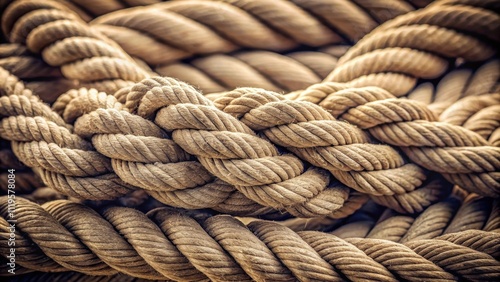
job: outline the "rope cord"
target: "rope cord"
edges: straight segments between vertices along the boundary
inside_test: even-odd
[[[329,111],[336,117],[340,118],[367,130],[376,138],[385,143],[400,147],[412,161],[430,170],[442,173],[446,179],[472,192],[497,198],[500,191],[500,181],[498,172],[500,168],[500,149],[491,145],[479,135],[465,128],[444,122],[439,122],[434,119],[431,111],[423,104],[406,99],[397,99],[391,94],[380,88],[367,87],[367,88],[341,90],[328,96],[319,104]]]
[[[8,6],[3,14],[2,23],[2,29],[12,43],[25,44],[29,50],[35,53],[40,53],[44,61],[49,65],[59,67],[65,78],[72,79],[77,79],[85,83],[90,87],[94,87],[112,93],[134,82],[149,76],[147,72],[138,66],[129,55],[124,52],[119,46],[96,30],[92,29],[72,12],[62,5],[53,1],[38,2],[33,0],[17,1]]]
[[[396,281],[403,279],[447,280],[464,279],[475,281],[499,279],[500,267],[497,248],[490,248],[492,242],[482,239],[486,236],[496,242],[500,240],[498,232],[470,230],[430,239],[415,238],[402,243],[370,238],[342,239],[330,234],[312,231],[295,232],[277,223],[256,220],[246,226],[230,216],[207,217],[201,214],[191,216],[165,208],[156,209],[146,215],[133,209],[113,207],[106,209],[100,214],[83,205],[63,200],[51,202],[40,206],[25,200],[18,199],[16,242],[25,246],[16,258],[19,264],[30,269],[56,272],[71,270],[93,275],[111,275],[119,271],[131,276],[149,279],[169,279],[187,281],[201,281],[209,279],[219,281],[239,280],[246,281],[319,279],[325,281],[356,280],[360,279]],[[6,197],[0,197],[0,210],[2,216],[0,234],[8,237],[8,225],[4,218],[8,217]],[[64,250],[56,246],[53,240],[66,242]],[[7,240],[1,240],[0,245],[2,249],[7,248]],[[258,257],[260,264],[252,263]]]
[[[227,91],[241,86],[262,88],[278,92],[299,90],[319,82],[324,79],[335,66],[338,58],[320,50],[321,51],[305,51],[289,53],[283,55],[267,51],[249,51],[230,54],[218,54],[195,59],[186,63],[173,63],[160,66],[154,69],[158,74],[178,79],[196,87],[206,94],[210,93]],[[347,46],[339,46],[343,50]],[[336,48],[332,46],[328,49]]]
[[[355,45],[342,57],[337,66],[325,80],[337,82],[347,82],[356,81],[374,74],[379,75],[377,80],[371,79],[365,86],[379,86],[398,96],[407,93],[401,93],[399,83],[391,83],[394,79],[394,73],[406,76],[409,84],[407,90],[411,90],[415,84],[415,78],[436,78],[443,74],[448,68],[448,62],[446,58],[462,58],[468,61],[482,61],[493,57],[497,52],[496,44],[500,41],[496,31],[500,25],[500,16],[495,11],[495,6],[488,1],[472,1],[438,1],[426,8],[408,13],[379,26]]]
[[[151,65],[157,65],[191,57],[196,54],[225,53],[245,48],[274,51],[286,51],[301,45],[317,47],[341,42],[346,40],[354,42],[379,25],[365,9],[377,14],[374,16],[382,18],[380,22],[411,11],[412,7],[401,1],[334,1],[330,0],[312,1],[296,0],[292,1],[240,0],[192,1],[171,1],[147,7],[121,10],[100,17],[91,22],[94,27],[118,43],[127,53],[140,58]],[[138,43],[147,47],[148,51],[143,48],[137,48]],[[132,44],[127,38],[139,39]],[[375,5],[381,10],[373,9]]]

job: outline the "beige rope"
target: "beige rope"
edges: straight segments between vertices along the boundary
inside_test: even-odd
[[[12,43],[21,43],[26,45],[31,52],[40,53],[46,63],[53,66],[59,66],[63,75],[70,79],[77,79],[83,82],[96,83],[91,85],[107,91],[113,92],[125,86],[124,82],[131,81],[137,81],[149,76],[144,70],[136,65],[133,61],[120,47],[97,31],[90,28],[72,12],[56,2],[48,1],[41,3],[30,0],[25,1],[17,1],[8,6],[2,19],[2,29]]]
[[[364,129],[368,129],[373,136],[387,144],[399,146],[412,161],[428,169],[442,173],[446,179],[472,192],[497,197],[500,186],[498,176],[500,153],[497,147],[493,147],[481,136],[467,129],[447,123],[437,121],[433,114],[425,105],[409,100],[396,99],[389,93],[379,88],[368,88],[364,89],[341,90],[329,96],[320,104],[335,116],[343,119]]]
[[[412,10],[410,6],[398,1],[383,4],[364,1],[333,1],[329,0],[307,1],[224,0],[222,1],[172,1],[147,7],[121,10],[99,17],[92,22],[93,27],[102,32],[115,41],[129,54],[138,57],[152,65],[163,64],[177,60],[191,57],[196,54],[225,53],[243,48],[280,51],[289,50],[299,45],[304,45],[316,47],[342,42],[344,37],[355,42],[379,24],[364,8],[374,14],[374,18],[381,18],[380,22]],[[383,13],[373,6],[383,5]],[[137,38],[133,43],[126,38]],[[142,46],[146,46],[150,51],[146,52]]]
[[[491,42],[496,42],[500,40],[494,30],[500,26],[500,16],[494,12],[494,6],[489,5],[490,1],[457,1],[437,1],[436,3],[418,11],[411,12],[383,24],[362,39],[341,58],[339,64],[325,80],[339,82],[347,82],[373,74],[379,74],[381,77],[379,81],[372,81],[371,86],[379,86],[396,95],[401,93],[388,82],[393,80],[391,73],[396,72],[412,78],[437,78],[447,70],[448,64],[445,58],[453,58],[460,57],[470,61],[482,61],[490,58],[496,54],[497,50]]]
[[[210,93],[226,91],[242,86],[257,87],[275,91],[291,91],[305,88],[322,80],[335,66],[338,59],[324,52],[314,51],[295,52],[283,55],[267,51],[248,51],[227,55],[219,54],[200,58],[187,63],[174,63],[156,67],[155,71],[161,75],[175,78],[188,83],[198,88],[204,93]]]
[[[16,242],[33,243],[25,251],[33,259],[25,261],[21,255],[18,264],[31,269],[61,271],[70,270],[91,274],[114,274],[117,270],[132,276],[153,279],[166,278],[187,281],[210,279],[220,281],[235,280],[281,280],[285,279],[356,280],[363,278],[387,280],[410,279],[440,280],[469,279],[475,281],[497,279],[500,267],[494,250],[484,252],[489,244],[485,239],[472,244],[452,236],[435,239],[417,239],[408,241],[404,244],[378,239],[352,239],[344,240],[326,233],[304,231],[297,233],[277,223],[261,221],[252,222],[247,226],[228,216],[218,216],[205,219],[203,215],[198,215],[199,223],[192,217],[166,209],[157,209],[145,215],[133,209],[113,207],[105,210],[101,215],[82,205],[65,201],[55,201],[42,206],[20,199],[19,203]],[[464,234],[473,240],[486,235],[498,239],[498,232],[470,231]],[[65,249],[61,249],[48,242],[47,234],[67,242]],[[7,200],[2,196],[0,210],[3,217],[7,216]],[[2,218],[0,232],[7,232],[8,223]],[[469,263],[479,267],[482,271],[470,271]],[[74,260],[68,261],[67,252],[73,253]],[[41,259],[47,261],[43,267],[39,264]],[[4,239],[0,244],[3,249],[7,243]],[[354,260],[363,262],[358,264],[348,263]],[[92,259],[80,260],[81,255]],[[252,263],[257,257],[261,263]],[[203,247],[196,243],[203,242]]]

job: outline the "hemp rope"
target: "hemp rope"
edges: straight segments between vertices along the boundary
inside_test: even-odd
[[[489,93],[494,93],[499,91],[500,75],[500,61],[497,59],[485,63],[478,67],[473,69],[463,65],[457,69],[453,70],[440,79],[435,88],[428,83],[424,83],[412,91],[407,97],[424,103],[435,113],[439,115],[450,106],[458,100],[464,97]]]
[[[234,187],[218,180],[214,181],[212,174],[233,185],[241,192],[253,189],[261,193],[266,191],[271,194],[269,199],[249,197],[261,205],[286,210],[297,216],[310,216],[327,215],[341,208],[349,193],[347,188],[339,184],[328,186],[330,175],[314,167],[304,173],[302,162],[291,155],[278,156],[273,145],[258,137],[250,130],[236,120],[222,114],[218,114],[228,126],[229,131],[219,128],[227,137],[221,134],[212,135],[211,131],[200,131],[209,138],[233,138],[234,142],[230,144],[231,139],[221,139],[222,143],[227,143],[229,147],[204,148],[203,154],[211,153],[207,150],[220,150],[218,154],[223,154],[236,160],[221,160],[237,166],[240,157],[240,179],[232,177],[239,171],[231,171],[231,178],[224,172],[215,172],[199,158],[200,162],[194,160],[176,145],[175,133],[172,134],[173,140],[153,123],[139,116],[111,108],[105,109],[99,108],[77,119],[75,123],[75,132],[86,139],[92,136],[92,142],[97,150],[110,158],[115,172],[125,181],[135,186],[148,190],[150,194],[162,202],[187,208],[200,208],[211,207],[217,209],[215,206],[224,201],[234,191]],[[197,100],[209,106],[209,101],[189,86],[170,79],[169,82],[182,86],[184,93],[165,93],[164,99],[177,94],[180,101]],[[147,84],[157,83],[154,79],[138,84],[131,89],[132,93],[127,96],[146,94]],[[64,114],[68,113],[75,114],[74,109],[89,109],[79,104],[73,105],[69,102]],[[296,165],[289,170],[290,175],[283,174],[287,168],[281,159]],[[259,178],[258,170],[268,171],[267,178]],[[155,147],[162,150],[149,151],[147,144],[156,144]],[[240,130],[242,137],[232,134],[231,130]],[[245,162],[258,164],[257,169],[253,166],[245,166]],[[206,196],[193,198],[201,192]],[[216,108],[212,106],[213,110],[207,109],[217,114]],[[154,78],[163,83],[165,79]],[[273,162],[278,162],[279,166],[273,166]],[[169,91],[166,85],[162,90]],[[138,146],[144,149],[135,150]],[[190,153],[194,149],[185,150]],[[275,175],[273,169],[278,169]],[[198,155],[203,151],[197,150]],[[74,120],[74,116],[67,121]]]
[[[92,275],[111,275],[119,271],[132,276],[149,279],[169,279],[187,281],[199,281],[209,279],[218,281],[241,280],[246,281],[319,279],[325,281],[357,280],[361,279],[395,281],[400,279],[445,280],[466,279],[474,281],[492,281],[499,278],[498,248],[491,248],[491,241],[481,240],[485,235],[496,242],[500,239],[498,232],[464,231],[440,238],[409,240],[403,244],[379,239],[363,238],[341,239],[330,234],[312,231],[295,232],[277,223],[256,220],[246,226],[230,216],[218,216],[207,218],[201,214],[193,217],[164,208],[153,210],[146,215],[133,209],[113,207],[104,210],[101,215],[83,205],[66,201],[54,201],[40,206],[20,198],[18,202],[16,242],[24,246],[17,257],[21,266],[32,269],[46,271],[77,271]],[[7,197],[0,197],[2,217],[7,217]],[[8,236],[7,222],[1,219],[1,237]],[[66,242],[63,250],[53,240]],[[6,248],[6,240],[1,240],[0,248]],[[259,265],[252,262],[259,257]],[[462,241],[463,235],[471,239]]]
[[[117,177],[111,170],[111,165],[108,160],[93,149],[92,145],[72,132],[72,126],[64,122],[62,118],[36,97],[20,82],[0,68],[1,73],[0,77],[6,77],[7,81],[17,81],[14,88],[2,88],[6,96],[0,97],[0,116],[5,117],[1,121],[0,134],[4,139],[13,140],[12,145],[13,152],[25,165],[37,169],[44,183],[69,195],[76,196],[80,193],[85,195],[87,199],[113,198],[130,192],[130,188]]]
[[[370,81],[370,85],[382,87],[395,95],[399,94],[388,81],[394,81],[393,72],[406,76],[409,81],[414,80],[408,86],[409,90],[414,87],[416,78],[436,78],[445,72],[449,66],[446,58],[460,57],[470,61],[482,61],[490,58],[498,52],[495,46],[500,40],[495,31],[500,27],[500,16],[495,11],[494,1],[484,1],[465,0],[461,1],[438,1],[423,9],[405,14],[378,27],[352,47],[348,51],[325,81],[348,82],[370,75],[379,74],[379,81]]]
[[[155,71],[162,76],[172,77],[192,85],[201,90],[204,94],[231,90],[237,87],[256,87],[278,92],[299,90],[321,81],[334,68],[338,58],[320,51],[306,51],[290,53],[284,55],[267,51],[249,51],[230,54],[218,54],[195,59],[187,63],[176,62],[156,67]],[[340,46],[341,50],[347,46]]]
[[[411,240],[435,238],[441,236],[448,236],[453,233],[468,230],[497,231],[500,227],[498,223],[499,210],[498,201],[490,198],[485,198],[472,194],[462,201],[454,197],[450,197],[427,208],[415,218],[411,216],[395,213],[389,209],[383,212],[379,219],[375,218],[367,220],[359,220],[345,224],[329,232],[341,238],[347,238],[358,237],[390,240],[396,242],[403,243]],[[392,214],[385,218],[383,214],[388,212]],[[365,227],[359,229],[360,225]],[[498,253],[498,248],[494,248]],[[356,217],[355,213],[352,217]]]
[[[52,103],[59,96],[63,93],[75,87],[77,84],[73,81],[63,78],[60,69],[48,65],[38,56],[29,52],[25,46],[18,44],[0,44],[0,67],[8,71],[18,78],[22,79],[25,84],[25,86],[33,91],[45,102]]]
[[[54,1],[45,1],[41,3],[34,0],[26,1],[17,1],[8,6],[3,14],[2,23],[2,29],[12,43],[26,44],[27,48],[34,53],[40,53],[44,61],[51,66],[60,67],[62,73],[66,78],[79,80],[89,87],[94,87],[112,93],[150,75],[136,64],[131,57],[122,50],[118,45],[90,27],[64,6]]]
[[[400,147],[412,161],[427,169],[441,173],[448,181],[457,184],[471,192],[498,198],[500,188],[499,169],[500,171],[500,148],[492,146],[478,134],[459,126],[443,122],[438,122],[429,109],[423,104],[406,99],[397,99],[390,93],[382,89],[374,87],[341,90],[331,94],[319,104],[337,117],[347,121],[369,131],[375,138],[387,144]]]
[[[92,26],[114,40],[129,54],[140,58],[151,65],[157,65],[191,57],[196,54],[225,53],[245,48],[274,51],[286,51],[301,45],[317,47],[342,42],[344,37],[353,42],[358,40],[379,24],[364,9],[376,14],[384,20],[412,11],[412,7],[402,1],[361,1],[301,0],[287,1],[277,0],[273,1],[259,0],[224,0],[222,1],[172,1],[151,6],[122,10],[99,17],[91,22]],[[370,8],[378,4],[384,6],[381,12]],[[143,48],[137,48],[137,43],[147,47],[148,51]],[[133,44],[127,38],[136,38]]]

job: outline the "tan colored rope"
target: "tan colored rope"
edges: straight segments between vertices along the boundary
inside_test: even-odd
[[[374,13],[384,21],[407,12],[413,8],[398,1],[384,4],[384,12],[379,12],[373,3],[346,1],[323,0],[319,1],[295,1],[235,0],[193,1],[172,1],[147,7],[122,10],[99,17],[92,22],[94,28],[99,30],[118,43],[126,52],[143,60],[152,65],[164,64],[177,60],[191,57],[196,54],[225,53],[243,48],[279,51],[289,50],[300,45],[317,47],[342,42],[344,37],[351,41],[356,41],[379,24],[364,9]],[[149,48],[147,52],[136,44]],[[132,42],[128,38],[137,38]]]
[[[59,66],[63,75],[70,79],[77,79],[111,93],[125,86],[127,81],[137,81],[149,76],[142,68],[138,67],[132,59],[115,43],[97,31],[92,29],[72,12],[56,2],[48,1],[42,3],[33,0],[17,1],[8,6],[2,17],[2,29],[12,43],[24,43],[31,52],[40,53],[46,63],[53,66]]]
[[[348,188],[338,183],[329,186],[330,178],[329,174],[316,168],[303,171],[304,164],[292,155],[279,156],[273,145],[258,137],[248,128],[229,116],[210,108],[199,107],[199,110],[211,111],[218,115],[227,124],[228,131],[219,127],[220,133],[213,131],[203,131],[201,137],[195,135],[191,138],[204,138],[194,142],[186,142],[173,133],[171,139],[155,125],[139,116],[113,108],[98,109],[79,118],[75,124],[75,132],[86,138],[93,136],[92,141],[97,150],[110,158],[115,172],[126,182],[150,191],[149,193],[162,202],[186,208],[200,208],[213,207],[220,210],[220,205],[234,192],[232,186],[218,180],[214,181],[212,174],[233,185],[249,198],[262,205],[279,209],[284,209],[297,216],[310,217],[321,215],[329,215],[336,211],[335,216],[345,216],[353,212],[352,206],[344,212],[339,212],[349,194]],[[188,85],[169,79],[154,78],[156,80],[147,80],[133,87],[127,97],[145,94],[149,98],[147,90],[151,84],[164,85],[161,90],[168,91],[166,83],[183,87],[184,93],[166,93],[154,98],[167,99],[169,95],[177,94],[180,101],[197,100],[209,107],[210,102]],[[70,121],[76,119],[74,108],[89,109],[76,99],[66,105],[63,115]],[[224,162],[237,166],[240,172],[231,169],[230,174],[225,173]],[[201,162],[195,161],[175,144],[176,143],[190,153],[195,152]],[[205,147],[202,151],[195,147],[203,140],[207,140],[212,147]],[[146,150],[153,145],[164,144],[161,151]],[[209,154],[214,154],[215,168],[205,158]],[[56,102],[55,108],[65,107]],[[240,130],[240,137],[232,132]],[[268,174],[262,178],[261,171]],[[247,166],[245,162],[256,165]],[[215,137],[222,141],[211,140]],[[197,175],[189,178],[185,175]],[[115,105],[116,101],[107,105]],[[190,118],[184,114],[184,119]],[[225,143],[227,147],[220,147]],[[211,130],[217,129],[210,126]],[[200,197],[200,193],[206,196]],[[139,150],[133,148],[144,148]],[[221,164],[217,167],[219,160]]]
[[[386,195],[401,194],[411,191],[420,185],[425,177],[422,171],[418,167],[406,164],[396,151],[389,147],[371,144],[367,144],[368,138],[364,133],[355,127],[345,123],[335,121],[333,117],[318,106],[307,102],[286,100],[278,94],[264,90],[240,88],[225,95],[214,101],[217,107],[238,118],[252,129],[260,131],[274,143],[287,148],[313,165],[330,170],[335,177],[347,185],[361,192],[373,195]]]
[[[114,274],[117,270],[132,276],[153,279],[167,278],[185,281],[200,281],[208,278],[218,281],[239,280],[250,281],[306,279],[335,280],[356,280],[366,278],[377,280],[420,279],[441,281],[458,279],[483,280],[497,279],[500,272],[500,265],[494,252],[482,252],[487,249],[488,241],[479,241],[475,244],[448,236],[441,239],[418,239],[409,241],[404,244],[378,239],[352,239],[344,240],[330,234],[307,231],[297,233],[277,223],[261,221],[255,221],[246,226],[230,216],[216,216],[205,220],[203,215],[198,215],[199,223],[192,217],[167,209],[157,209],[145,215],[133,209],[113,207],[105,210],[101,215],[85,206],[67,201],[55,201],[41,206],[19,199],[18,204],[16,242],[32,243],[25,250],[27,256],[19,256],[18,264],[36,270],[49,270],[58,271],[71,270],[95,275]],[[498,232],[464,231],[469,238],[480,238],[485,235],[498,240]],[[65,248],[61,249],[49,242],[49,235],[67,242]],[[7,200],[2,196],[0,210],[3,217],[7,216]],[[6,221],[1,219],[1,235],[7,231]],[[482,271],[471,271],[471,263]],[[1,240],[0,247],[5,249],[7,241]],[[72,253],[73,260],[68,260],[67,253]],[[348,263],[353,260],[361,262],[357,264]],[[83,256],[93,259],[77,259]],[[253,263],[258,257],[260,264]],[[45,266],[39,263],[45,259]],[[202,246],[195,242],[203,242]]]
[[[5,117],[1,119],[0,135],[5,139],[12,141],[12,148],[16,156],[26,165],[37,169],[44,183],[68,195],[84,197],[90,199],[111,199],[129,192],[130,188],[124,183],[112,172],[110,162],[93,149],[92,145],[72,132],[72,126],[64,122],[62,118],[23,86],[21,82],[17,82],[14,87],[3,88],[7,96],[0,97],[0,116]],[[16,81],[15,77],[10,75],[2,69],[2,76],[12,81]]]
[[[411,12],[379,26],[361,40],[343,56],[335,70],[327,77],[325,81],[347,82],[373,74],[381,74],[381,79],[376,84],[372,83],[371,86],[383,87],[395,95],[399,94],[399,89],[395,89],[389,81],[393,81],[391,73],[395,72],[413,78],[437,78],[447,70],[448,66],[447,58],[461,57],[469,61],[482,61],[490,58],[495,55],[497,51],[492,42],[500,41],[495,31],[500,25],[500,16],[494,12],[494,7],[488,5],[489,1],[464,1],[455,3],[451,1],[437,1],[436,3],[418,11]],[[385,77],[386,72],[389,76]]]
[[[325,109],[329,110],[332,114],[369,131],[377,139],[389,144],[400,147],[412,161],[428,169],[442,173],[446,179],[472,192],[490,196],[497,197],[499,192],[500,184],[498,172],[500,168],[500,152],[497,147],[493,147],[481,136],[467,129],[447,123],[439,122],[430,110],[424,105],[411,100],[395,99],[393,95],[380,88],[366,88],[362,89],[342,90],[328,96],[321,104]]]
[[[27,88],[35,92],[43,101],[51,103],[61,94],[75,87],[77,84],[73,81],[62,78],[62,74],[59,68],[56,68],[48,65],[38,56],[29,52],[25,46],[18,44],[0,44],[0,67],[8,71],[23,80]]]
[[[174,63],[160,66],[154,69],[158,74],[178,79],[194,86],[206,94],[231,90],[237,87],[257,87],[279,92],[303,89],[322,80],[335,66],[337,58],[320,51],[312,51],[296,52],[283,55],[267,51],[249,51],[226,55],[220,54],[199,58],[187,63]]]

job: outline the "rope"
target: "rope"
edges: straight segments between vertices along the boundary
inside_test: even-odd
[[[311,231],[295,232],[277,223],[256,220],[246,226],[230,216],[218,216],[207,218],[201,214],[190,216],[164,208],[153,210],[146,215],[133,209],[112,207],[99,214],[83,205],[66,201],[56,201],[40,206],[22,199],[18,199],[16,243],[26,244],[27,248],[19,250],[28,256],[19,254],[17,263],[32,270],[53,271],[76,271],[92,275],[111,275],[119,271],[131,276],[149,279],[170,279],[186,281],[199,281],[208,279],[222,281],[238,279],[249,281],[306,279],[335,280],[354,280],[363,279],[396,281],[402,279],[448,280],[465,279],[476,281],[499,279],[500,268],[495,248],[489,249],[492,243],[480,239],[486,236],[499,241],[498,233],[470,230],[438,238],[409,240],[403,244],[379,239],[364,238],[342,239],[330,234]],[[8,216],[6,197],[2,197],[0,210],[4,219]],[[8,223],[2,219],[1,236],[8,236]],[[66,242],[64,249],[58,248],[53,239]],[[1,240],[0,247],[6,248],[7,240]],[[72,254],[73,260],[68,260],[68,253]],[[257,257],[261,263],[252,263]],[[204,242],[202,247],[195,242]],[[470,240],[460,240],[466,236]],[[355,265],[352,261],[361,262]]]
[[[392,72],[406,76],[410,79],[421,78],[436,78],[443,74],[448,68],[448,62],[446,58],[462,58],[468,61],[484,61],[494,56],[497,52],[495,46],[500,40],[495,31],[500,26],[500,17],[495,11],[495,7],[490,5],[490,1],[439,1],[426,8],[406,14],[380,26],[361,40],[342,57],[338,65],[324,81],[348,82],[375,74],[380,74],[380,81],[371,81],[371,86],[381,87],[396,95],[401,93],[398,88],[393,86],[389,81],[394,81]]]
[[[216,108],[212,106],[212,111],[228,124],[228,131],[220,127],[221,134],[213,135],[212,131],[202,131],[207,141],[216,136],[229,147],[221,147],[214,142],[213,148],[206,147],[204,151],[184,145],[187,143],[196,145],[200,142],[185,142],[181,139],[176,139],[176,133],[172,133],[172,139],[153,123],[137,115],[111,108],[95,110],[77,119],[75,123],[76,132],[85,138],[92,137],[92,142],[97,150],[110,158],[115,172],[124,180],[132,185],[146,189],[157,199],[170,205],[188,208],[199,208],[214,207],[223,202],[229,197],[235,188],[257,203],[278,209],[285,209],[289,212],[298,216],[309,216],[327,215],[341,208],[349,193],[346,187],[337,183],[330,186],[329,174],[314,167],[304,172],[304,164],[292,155],[279,156],[274,145],[258,137],[235,119],[217,112]],[[133,87],[127,97],[145,94],[149,84],[174,83],[183,87],[184,93],[164,93],[163,98],[167,99],[167,95],[180,95],[174,99],[197,101],[208,106],[211,102],[190,87],[177,81],[157,78],[140,83]],[[213,161],[227,162],[238,167],[240,171],[233,170],[228,175],[222,166],[220,170],[210,166],[208,160],[202,159],[209,154],[218,155]],[[69,103],[64,114],[73,113],[72,108],[89,109],[77,104],[73,106]],[[181,149],[189,153],[195,150],[199,157],[199,163]],[[264,178],[258,174],[263,169],[268,171]],[[272,193],[269,199],[258,193]],[[152,148],[151,143],[159,150],[152,151],[145,148]],[[239,131],[241,137],[232,133]],[[195,196],[203,192],[204,197]],[[216,176],[221,180],[215,180],[212,175]],[[162,90],[169,91],[166,85]],[[256,165],[247,166],[245,162]],[[137,151],[134,147],[144,148]],[[185,175],[197,175],[189,178]],[[233,139],[233,146],[228,143]]]
[[[400,1],[393,1],[389,3],[382,1],[334,1],[330,0],[306,1],[225,0],[223,1],[173,1],[142,8],[125,9],[102,16],[92,21],[93,27],[102,32],[115,41],[129,54],[137,57],[152,65],[165,64],[176,60],[188,58],[198,54],[225,53],[245,48],[273,51],[286,51],[301,45],[317,47],[343,42],[345,38],[354,43],[379,24],[364,10],[369,10],[375,18],[379,17],[381,22],[412,10],[412,7]],[[137,38],[131,43],[129,38]],[[376,10],[374,6],[379,7],[382,11]]]
[[[283,55],[267,51],[248,51],[225,55],[221,54],[213,55],[195,59],[187,63],[173,63],[160,66],[154,69],[158,74],[178,79],[196,87],[204,93],[210,93],[228,91],[241,86],[262,88],[278,92],[291,91],[302,89],[319,82],[334,68],[338,58],[322,51],[308,51],[296,52]],[[346,46],[340,46],[342,50]],[[336,48],[333,45],[330,49]]]
[[[76,85],[74,81],[68,80],[63,78],[60,69],[48,65],[38,56],[28,51],[25,46],[18,44],[0,44],[0,67],[4,69],[23,80],[27,88],[35,92],[45,102],[51,103],[59,96],[63,93],[75,87]]]
[[[137,65],[120,47],[97,31],[92,29],[72,12],[57,2],[49,1],[42,3],[32,0],[26,1],[17,1],[8,6],[3,15],[2,22],[2,29],[12,43],[26,44],[27,48],[34,53],[40,53],[44,61],[49,65],[59,67],[65,78],[72,79],[78,79],[90,86],[105,90],[111,93],[128,85],[133,81],[138,81],[150,75]]]
[[[332,94],[321,102],[322,106],[336,116],[369,131],[374,137],[385,143],[400,147],[412,161],[430,170],[442,173],[446,179],[474,193],[497,197],[499,192],[500,184],[498,177],[500,153],[497,147],[493,147],[483,138],[479,135],[462,127],[443,122],[438,122],[430,110],[424,105],[414,101],[398,99],[383,89],[377,88],[367,88],[363,89],[342,90]]]
[[[500,81],[500,65],[498,60],[492,60],[473,68],[465,64],[451,71],[438,81],[435,88],[431,83],[422,83],[407,96],[410,99],[416,100],[425,103],[435,113],[439,115],[454,103],[463,97],[472,96],[477,96],[483,94],[496,92],[496,86]]]

